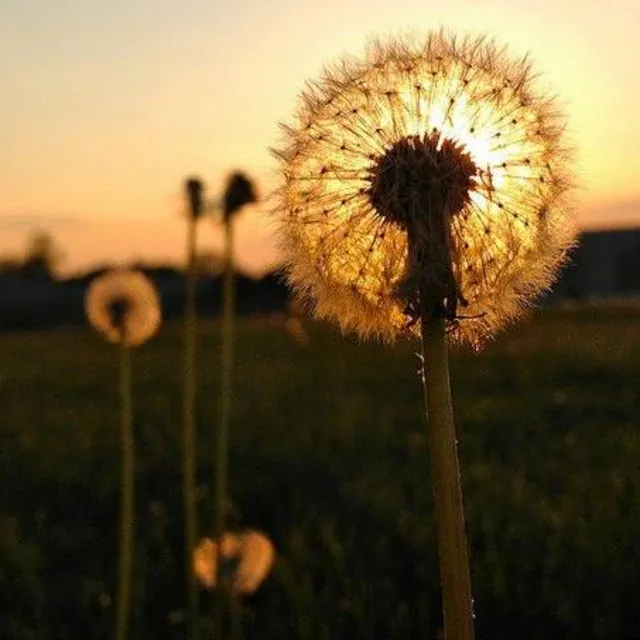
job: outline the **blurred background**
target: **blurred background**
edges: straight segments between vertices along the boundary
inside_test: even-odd
[[[530,52],[543,83],[558,94],[567,113],[569,134],[576,147],[581,188],[576,205],[580,224],[586,229],[638,225],[638,187],[640,72],[634,60],[640,6],[632,0],[613,0],[605,6],[598,2],[526,2],[453,0],[442,4],[403,0],[392,4],[381,0],[326,1],[309,6],[292,0],[188,1],[178,4],[169,0],[101,1],[64,0],[55,4],[37,0],[4,0],[0,9],[0,73],[3,79],[0,178],[0,252],[20,252],[33,229],[54,234],[65,254],[58,267],[66,274],[103,262],[146,259],[155,262],[182,261],[181,231],[182,176],[196,171],[214,193],[220,191],[226,172],[239,166],[254,175],[266,194],[273,185],[275,167],[267,148],[279,142],[277,123],[290,117],[306,80],[315,77],[324,64],[347,52],[359,54],[372,34],[419,31],[445,24],[459,31],[487,32],[507,44],[515,57]],[[241,265],[257,273],[277,259],[267,223],[257,212],[238,226]],[[217,239],[203,235],[201,242],[214,245]]]
[[[199,174],[214,205],[230,172],[240,167],[255,179],[261,198],[240,213],[236,221],[238,325],[230,472],[232,522],[268,531],[279,555],[275,568],[258,592],[243,602],[242,619],[246,638],[439,638],[442,626],[428,459],[415,344],[363,344],[298,314],[278,273],[279,258],[268,213],[277,170],[267,148],[280,142],[277,123],[290,117],[305,81],[345,51],[359,54],[372,34],[427,30],[441,25],[494,35],[516,55],[530,53],[543,82],[561,97],[577,158],[580,189],[574,198],[581,243],[540,310],[481,354],[454,353],[451,377],[458,420],[479,640],[639,638],[640,526],[640,383],[640,67],[634,64],[640,8],[635,0],[536,2],[450,0],[439,5],[415,0],[302,3],[291,0],[82,1],[4,0],[0,5],[0,380],[0,637],[9,639],[108,638],[112,629],[118,498],[114,353],[85,328],[83,301],[88,282],[109,267],[123,264],[144,270],[160,291],[164,321],[160,335],[137,353],[134,415],[138,441],[137,546],[131,638],[184,638],[184,594],[180,459],[181,388],[174,369],[181,355],[184,302],[185,176]],[[203,219],[198,238],[198,364],[199,512],[204,534],[211,520],[212,434],[219,380],[222,229]]]

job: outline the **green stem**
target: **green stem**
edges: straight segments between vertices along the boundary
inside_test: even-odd
[[[242,604],[240,596],[238,595],[231,594],[229,598],[230,618],[230,634],[231,640],[242,640]]]
[[[214,538],[218,544],[218,561],[215,566],[216,578],[216,593],[214,597],[214,623],[215,639],[222,640],[222,615],[224,603],[224,587],[221,583],[219,574],[221,541],[225,530],[225,511],[227,496],[229,433],[229,425],[232,396],[232,377],[235,317],[235,300],[233,262],[233,224],[231,218],[226,218],[224,225],[225,236],[224,251],[224,267],[222,297],[221,385],[219,408],[220,412],[215,436],[215,450],[216,460],[215,473]]]
[[[423,317],[421,322],[422,334],[422,376],[427,414],[435,510],[437,540],[442,590],[445,636],[445,640],[474,640],[474,626],[469,565],[456,437],[451,398],[445,325],[443,319],[429,320]]]
[[[115,640],[123,640],[127,637],[131,602],[131,583],[133,552],[134,511],[134,439],[132,423],[132,391],[130,350],[123,337],[120,348],[120,391],[121,427],[121,500],[118,583],[117,598]]]
[[[197,582],[192,565],[192,555],[196,546],[197,524],[196,483],[196,436],[195,425],[196,377],[196,332],[197,320],[196,299],[197,277],[195,260],[196,248],[196,218],[190,215],[189,220],[187,244],[187,264],[184,333],[183,425],[183,484],[185,527],[185,561],[187,592],[187,637],[194,640],[197,636],[198,598]]]

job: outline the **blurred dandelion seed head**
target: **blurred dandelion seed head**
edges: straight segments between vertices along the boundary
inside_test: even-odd
[[[221,550],[221,560],[218,572],[220,581],[228,588],[233,595],[249,594],[255,592],[269,573],[275,558],[275,550],[273,544],[265,534],[252,530],[247,530],[237,533],[226,532],[222,537],[220,546]],[[217,543],[209,538],[203,538],[194,551],[193,558],[193,565],[194,573],[204,587],[211,589],[216,588],[216,564],[218,560]]]
[[[564,121],[553,100],[536,88],[528,59],[513,60],[492,41],[483,37],[459,39],[445,31],[430,32],[422,42],[375,41],[364,60],[343,59],[304,90],[294,123],[283,126],[284,142],[274,153],[280,162],[282,180],[276,194],[281,242],[286,257],[289,281],[318,316],[337,320],[345,330],[392,339],[405,330],[415,331],[415,321],[421,316],[445,318],[450,339],[478,346],[500,326],[517,317],[532,299],[550,285],[576,234],[567,198],[572,186],[570,153],[564,139]]]
[[[203,197],[204,186],[200,179],[193,177],[185,181],[185,189],[189,205],[189,210],[190,216],[194,219],[199,219],[203,214],[205,209]]]
[[[225,220],[229,219],[245,206],[253,203],[257,201],[257,196],[255,187],[253,183],[247,176],[240,172],[234,172],[228,179],[224,194],[223,203],[223,212]]]
[[[120,344],[123,340],[127,346],[138,346],[155,334],[161,322],[161,315],[159,297],[153,284],[143,273],[122,269],[116,269],[95,278],[89,286],[85,299],[85,311],[92,326],[110,342]]]

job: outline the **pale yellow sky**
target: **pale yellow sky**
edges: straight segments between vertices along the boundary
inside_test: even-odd
[[[277,142],[277,121],[289,119],[304,81],[316,76],[323,65],[345,52],[360,53],[369,35],[425,30],[445,25],[456,31],[490,32],[517,56],[529,51],[544,81],[558,94],[567,112],[570,135],[576,146],[582,187],[576,208],[582,226],[640,224],[640,67],[635,64],[640,13],[639,0],[451,0],[439,4],[420,0],[330,0],[310,3],[290,0],[40,0],[4,0],[0,5],[0,75],[4,83],[0,124],[0,254],[20,249],[34,228],[53,232],[67,255],[66,269],[81,268],[95,261],[180,259],[183,253],[182,182],[187,175],[198,174],[208,183],[211,196],[218,194],[226,173],[238,167],[254,177],[265,195],[272,184],[275,166],[266,148]],[[245,213],[239,236],[243,263],[257,267],[275,257],[268,229],[259,207]],[[212,225],[202,225],[201,244],[206,248],[217,241]]]

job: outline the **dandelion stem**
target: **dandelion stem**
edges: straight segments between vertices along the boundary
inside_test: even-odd
[[[197,513],[195,489],[196,465],[196,435],[195,431],[196,369],[195,357],[196,353],[196,298],[197,276],[195,261],[197,220],[195,216],[189,216],[187,244],[187,264],[184,333],[183,428],[183,484],[185,519],[185,561],[187,592],[187,638],[195,639],[197,635],[198,595],[196,577],[192,568],[191,558],[195,548],[197,531]]]
[[[229,598],[230,618],[230,622],[231,626],[230,633],[231,640],[242,640],[242,603],[239,595],[231,594]]]
[[[422,377],[427,415],[435,510],[437,540],[441,579],[445,635],[445,640],[474,640],[474,629],[469,564],[457,448],[457,443],[453,415],[449,377],[448,358],[444,319],[428,319],[423,316],[421,321],[422,335]]]
[[[120,541],[115,640],[124,640],[127,636],[130,613],[132,565],[133,558],[134,508],[134,439],[132,421],[132,391],[130,350],[123,335],[120,347],[120,390],[121,430],[121,498],[120,531]]]
[[[229,439],[229,425],[232,396],[232,376],[235,318],[235,300],[233,262],[233,223],[230,217],[224,221],[225,242],[224,247],[224,266],[222,303],[221,385],[219,411],[215,442],[216,465],[215,470],[214,537],[217,543],[218,555],[215,565],[217,591],[214,600],[214,624],[215,638],[222,640],[222,616],[225,598],[224,593],[225,587],[218,572],[221,562],[221,543],[225,528],[225,511],[227,496],[228,459]]]

